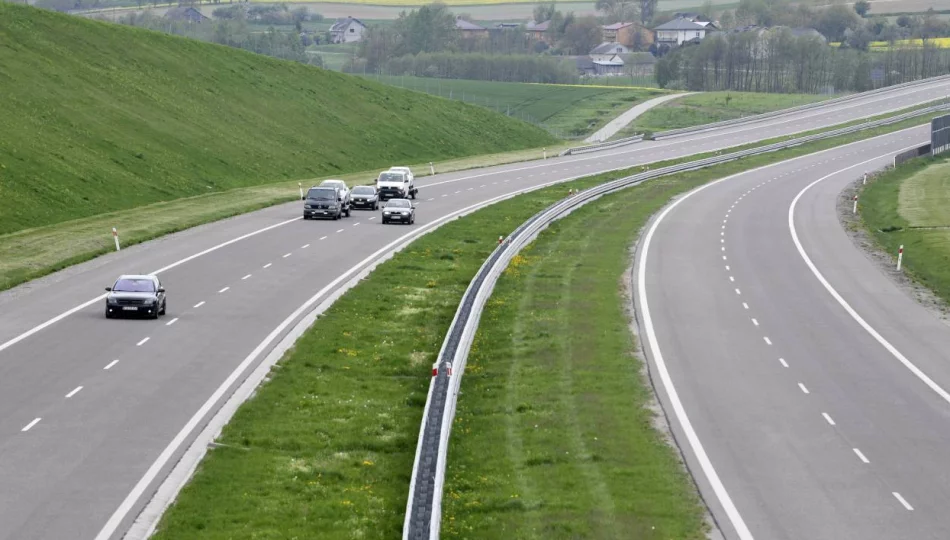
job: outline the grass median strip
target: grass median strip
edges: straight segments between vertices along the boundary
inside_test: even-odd
[[[241,407],[183,491],[162,520],[156,538],[394,538],[400,536],[418,430],[433,361],[464,290],[501,235],[506,235],[533,214],[564,196],[569,188],[582,189],[644,169],[640,168],[601,175],[534,192],[486,208],[428,234],[385,263],[333,305],[277,365],[252,399]],[[558,364],[551,355],[552,374],[519,371],[523,388],[526,373],[545,377],[555,387],[590,393],[589,385],[604,383],[597,368],[616,376],[574,406],[574,417],[562,427],[587,446],[565,449],[581,456],[537,454],[533,467],[570,467],[583,473],[574,484],[549,479],[525,492],[518,477],[496,478],[496,473],[453,465],[459,451],[452,450],[448,494],[455,492],[485,502],[479,479],[490,473],[492,494],[542,495],[547,503],[533,508],[517,501],[508,503],[534,523],[560,524],[546,529],[550,537],[583,536],[582,530],[648,538],[663,531],[676,538],[691,538],[702,533],[701,514],[673,452],[649,424],[651,414],[640,409],[650,393],[638,378],[624,315],[615,297],[614,308],[588,303],[590,319],[566,335],[546,336],[553,353],[564,347],[584,348],[603,338],[604,344],[584,353],[584,364]],[[587,239],[567,237],[562,246],[575,250],[588,243],[605,251],[590,260],[567,261],[572,273],[550,278],[572,288],[571,305],[587,302],[584,295],[616,294],[621,264],[609,258],[626,252],[637,223],[675,194],[713,179],[850,141],[843,137],[665,178],[603,199],[577,215],[600,214],[616,220],[620,213],[629,230],[596,229]],[[507,506],[461,509],[450,499],[444,515],[476,530],[446,527],[464,536],[481,535],[481,527],[516,538],[499,527]],[[530,253],[527,266],[522,259],[513,266],[516,272],[534,272],[534,306],[551,300],[546,275],[530,265]],[[463,448],[489,448],[483,466],[502,471],[511,465],[487,463],[506,446],[503,438],[496,447],[462,439],[471,435],[459,428],[452,440]],[[529,317],[507,332],[528,336],[538,321]],[[578,508],[600,502],[614,503],[579,518]],[[468,383],[459,404],[464,415],[472,412]],[[511,368],[505,358],[500,368],[481,358],[474,363],[486,370]],[[553,412],[571,404],[548,397]],[[605,416],[588,425],[581,421],[597,411]],[[485,314],[482,333],[498,323]],[[551,309],[539,316],[556,318],[561,311]],[[637,207],[609,206],[614,199]],[[577,281],[581,275],[595,276],[589,282]]]

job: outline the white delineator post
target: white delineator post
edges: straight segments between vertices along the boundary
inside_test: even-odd
[[[503,242],[503,236],[499,236],[498,240],[498,244],[501,245]]]
[[[114,226],[112,229],[112,234],[114,238],[115,245],[116,251],[120,251],[120,244],[117,232],[117,230]]]
[[[433,162],[429,162],[430,170],[430,174],[433,175],[435,174]]]
[[[866,184],[867,179],[868,175],[867,173],[864,173],[863,178],[862,184]]]
[[[897,265],[897,271],[901,270],[903,251],[903,245],[900,245],[899,250]]]
[[[856,214],[858,201],[858,197],[856,194],[853,198],[854,203],[853,204],[853,214]]]
[[[305,199],[304,198],[303,190],[302,187],[302,183],[298,182],[298,186],[301,200]]]
[[[543,158],[546,159],[546,148],[543,148]]]

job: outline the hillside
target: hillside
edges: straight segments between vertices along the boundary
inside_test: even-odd
[[[136,206],[244,186],[380,168],[397,163],[412,163],[541,146],[554,142],[543,130],[474,106],[381,85],[371,81],[228,48],[137,29],[87,20],[19,5],[0,3],[0,133],[0,234]]]

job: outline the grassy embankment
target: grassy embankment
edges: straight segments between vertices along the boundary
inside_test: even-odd
[[[669,92],[660,89],[577,85],[556,85],[432,78],[391,76],[374,76],[370,78],[380,82],[478,105],[543,126],[547,130],[562,138],[579,138],[589,135],[636,104]]]
[[[555,145],[558,141],[534,126],[456,101],[438,99],[361,79],[229,48],[128,27],[106,24],[9,3],[0,3],[0,83],[5,91],[0,104],[0,129],[5,135],[0,154],[0,289],[107,251],[113,225],[122,232],[125,245],[179,229],[294,198],[297,181],[384,168],[396,163],[416,164]],[[35,243],[53,237],[60,243]]]
[[[950,303],[950,157],[917,159],[873,178],[860,194],[861,217],[869,233],[886,252],[896,254],[900,245],[904,245],[903,267],[905,272],[933,291],[944,301]]]
[[[828,99],[835,96],[824,95],[748,93],[742,92],[709,92],[690,95],[664,103],[648,111],[639,117],[629,126],[620,132],[616,137],[629,136],[646,131],[654,132],[688,127],[764,113]]]
[[[459,427],[454,431],[446,493],[446,534],[487,537],[591,537],[618,531],[621,536],[640,538],[700,538],[703,530],[700,508],[674,453],[651,424],[651,413],[642,409],[650,394],[639,374],[633,337],[628,331],[618,284],[639,224],[676,194],[716,178],[900,128],[906,124],[806,145],[653,182],[609,197],[553,226],[565,236],[547,233],[505,274],[482,322],[460,402]],[[249,537],[394,538],[400,534],[416,440],[432,363],[464,290],[500,235],[506,235],[530,215],[564,196],[568,188],[583,188],[644,169],[639,167],[545,189],[491,206],[430,233],[387,262],[331,306],[272,371],[270,378],[238,411],[204,461],[162,521],[156,539]],[[568,313],[587,307],[588,320],[576,320]],[[597,328],[596,337],[575,333],[576,328]],[[558,476],[581,472],[573,485]],[[568,421],[552,422],[552,414],[567,414]]]

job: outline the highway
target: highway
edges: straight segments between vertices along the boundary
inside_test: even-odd
[[[221,402],[208,399],[216,395],[226,396],[302,315],[301,306],[317,304],[357,270],[385,255],[400,239],[423,231],[451,217],[525,190],[597,172],[694,154],[838,123],[944,97],[950,87],[947,80],[843,104],[831,110],[816,109],[776,119],[594,153],[417,179],[420,195],[416,226],[380,226],[377,213],[354,211],[353,217],[336,222],[303,222],[299,201],[199,227],[114,253],[0,294],[0,484],[0,539],[96,538],[120,537],[178,457]],[[121,273],[159,273],[168,290],[168,315],[159,321],[105,320],[102,313],[102,291]],[[882,474],[883,456],[868,448],[876,474]],[[818,396],[822,383],[808,379]],[[909,490],[918,505],[923,494]],[[910,429],[916,422],[907,422],[899,428]]]
[[[897,151],[929,141],[929,130],[925,126],[785,162],[723,180],[681,198],[653,221],[638,255],[638,295],[650,368],[667,370],[668,379],[656,381],[666,410],[673,412],[673,426],[690,465],[727,538],[796,539],[941,539],[950,537],[950,515],[944,511],[950,496],[950,473],[945,465],[950,441],[950,394],[950,328],[892,283],[849,239],[838,221],[836,203],[843,188],[867,171],[886,166]]]

